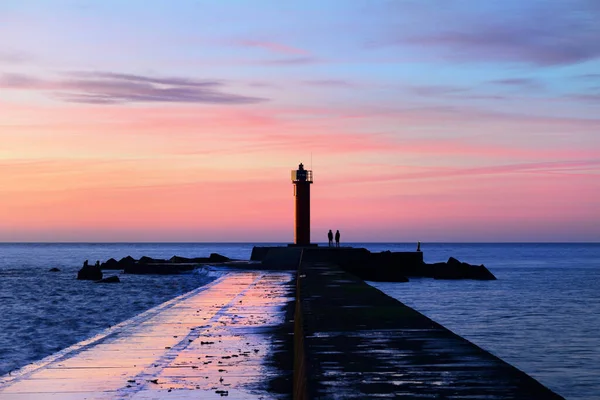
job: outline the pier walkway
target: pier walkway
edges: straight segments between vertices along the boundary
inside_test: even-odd
[[[96,336],[22,369],[11,376],[0,377],[0,400],[49,399],[207,399],[227,396],[234,399],[361,399],[384,398],[427,399],[563,399],[526,374],[334,265],[315,262],[303,262],[298,274],[282,271],[233,271],[211,283],[147,311]]]
[[[93,338],[75,345],[8,376],[0,378],[0,400],[47,399],[159,399],[218,398],[224,396],[237,399],[279,398],[270,382],[287,381],[291,387],[291,369],[286,371],[272,365],[273,354],[287,350],[288,345],[279,340],[283,333],[275,331],[284,324],[286,307],[293,298],[293,274],[283,272],[271,273],[247,271],[230,273],[207,285],[165,303],[114,327]]]
[[[304,379],[305,391],[303,398],[316,399],[358,399],[381,398],[425,399],[484,399],[491,400],[510,399],[547,400],[564,399],[548,389],[526,374],[396,300],[388,296],[357,278],[332,265],[313,263],[302,263],[299,283],[304,336],[304,361],[305,370],[295,375]]]

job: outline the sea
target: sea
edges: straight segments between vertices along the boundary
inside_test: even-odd
[[[600,399],[600,244],[520,243],[421,243],[426,263],[444,261],[451,256],[472,264],[484,264],[499,279],[495,281],[412,279],[407,283],[370,283],[375,287],[422,313],[529,374],[554,391],[571,400]],[[0,243],[0,376],[19,368],[96,334],[167,300],[210,282],[226,272],[217,267],[206,267],[187,274],[162,276],[121,274],[116,271],[106,271],[105,275],[119,275],[122,282],[118,284],[99,284],[75,279],[85,259],[92,263],[126,256],[164,258],[174,256],[199,257],[217,253],[236,259],[249,259],[253,243]],[[352,243],[353,247],[364,247],[372,251],[414,251],[415,243]],[[50,268],[58,268],[60,272],[50,272]]]

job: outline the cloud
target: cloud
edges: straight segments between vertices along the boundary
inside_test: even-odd
[[[557,173],[562,174],[576,174],[582,172],[600,172],[600,159],[590,159],[588,160],[556,161],[508,164],[467,168],[441,167],[430,168],[417,172],[393,172],[385,174],[358,176],[354,177],[351,183],[380,182],[431,179],[440,179],[461,177],[499,175],[512,174],[553,174]]]
[[[596,81],[596,80],[600,81],[600,73],[590,73],[586,74],[581,74],[574,77],[577,79],[588,80],[592,80]]]
[[[253,81],[248,83],[248,86],[252,87],[261,88],[277,88],[280,87],[272,82],[257,81]]]
[[[495,62],[512,62],[530,64],[538,66],[549,66],[574,64],[600,58],[600,23],[600,8],[596,1],[584,0],[575,0],[567,2],[551,0],[547,1],[512,3],[514,2],[496,3],[487,7],[471,7],[469,2],[444,2],[444,7],[436,7],[437,2],[427,3],[426,9],[421,10],[420,19],[427,19],[429,23],[411,27],[413,31],[395,32],[393,38],[384,40],[380,45],[410,45],[435,48],[437,56],[456,61]]]
[[[500,79],[496,80],[488,81],[489,84],[520,89],[533,90],[541,90],[545,87],[542,83],[535,79],[529,78],[509,78],[505,79]]]
[[[566,96],[566,98],[573,100],[592,103],[596,103],[600,104],[600,93],[595,93],[597,94],[574,94]]]
[[[291,55],[299,55],[306,56],[310,54],[308,51],[298,48],[278,43],[266,41],[248,40],[244,40],[237,43],[241,45],[247,47],[261,48],[277,53]]]
[[[314,57],[310,56],[304,57],[293,57],[277,59],[268,60],[264,62],[264,64],[277,65],[281,66],[290,65],[297,65],[314,64],[320,62],[320,60]]]
[[[91,79],[101,79],[122,80],[132,82],[139,82],[164,85],[184,86],[195,87],[217,87],[223,85],[223,81],[213,80],[197,80],[186,78],[160,78],[143,76],[139,75],[108,72],[94,72],[76,71],[67,73],[67,76]]]
[[[20,64],[25,63],[31,60],[33,58],[27,54],[22,52],[12,51],[4,51],[0,50],[0,63],[13,64]]]
[[[267,65],[290,66],[316,63],[321,62],[321,60],[313,56],[309,51],[275,42],[255,40],[240,40],[233,43],[238,46],[263,49],[281,56],[283,58],[277,58],[258,61],[260,64]]]
[[[44,89],[48,87],[47,82],[33,77],[21,74],[9,73],[4,74],[0,75],[0,88],[17,89],[24,89],[39,88]]]
[[[414,86],[408,86],[407,88],[411,93],[422,96],[436,96],[451,95],[468,92],[470,90],[462,87],[443,85],[416,85]]]
[[[495,94],[475,93],[470,88],[447,85],[411,85],[404,88],[406,90],[412,95],[423,97],[443,98],[465,100],[507,100],[506,96]]]
[[[308,80],[301,82],[307,85],[313,86],[326,87],[351,87],[355,86],[355,85],[347,81],[338,79],[326,79],[322,80]]]
[[[227,93],[219,90],[224,86],[224,82],[213,80],[198,80],[186,78],[161,78],[138,75],[107,72],[73,72],[64,74],[65,78],[54,80],[44,80],[21,74],[6,74],[0,75],[0,88],[49,91],[53,97],[68,102],[96,104],[108,104],[154,102],[195,103],[230,104],[243,104],[261,102],[267,99]]]

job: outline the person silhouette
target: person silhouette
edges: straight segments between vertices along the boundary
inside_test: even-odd
[[[421,252],[421,243],[422,242],[418,241],[417,248],[416,252],[417,250],[417,252]]]
[[[336,247],[340,247],[340,234],[339,230],[337,230],[335,235]]]
[[[328,235],[329,247],[332,247],[333,245],[333,234],[331,230],[329,230]]]

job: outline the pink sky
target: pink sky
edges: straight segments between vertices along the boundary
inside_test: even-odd
[[[600,74],[600,52],[591,41],[586,59],[567,58],[568,49],[531,48],[529,52],[507,38],[503,49],[511,55],[502,60],[480,49],[481,43],[467,41],[465,32],[439,39],[437,34],[412,25],[413,41],[385,43],[396,28],[381,9],[370,10],[369,21],[358,20],[359,14],[340,17],[334,6],[319,17],[334,24],[352,23],[356,28],[345,37],[317,37],[320,19],[311,28],[292,15],[286,25],[273,22],[234,29],[246,6],[226,10],[206,4],[205,13],[226,14],[233,20],[209,33],[186,19],[185,10],[169,10],[159,22],[173,28],[157,39],[148,20],[128,27],[120,18],[135,15],[135,6],[98,7],[94,12],[69,8],[67,2],[51,9],[27,1],[11,3],[5,13],[8,23],[0,26],[0,241],[291,241],[293,237],[293,191],[289,172],[301,162],[314,170],[315,182],[312,188],[312,239],[322,242],[328,229],[340,229],[344,241],[600,241]],[[97,31],[112,16],[124,43],[139,42],[131,57],[113,33]],[[459,29],[482,29],[482,38],[497,46],[501,32],[488,32],[476,24]],[[405,9],[417,18],[436,11],[414,6]],[[295,15],[311,14],[313,2],[307,2]],[[64,26],[56,26],[53,16],[70,17]],[[471,22],[468,9],[451,11]],[[584,37],[596,28],[581,25],[580,37]],[[76,31],[90,17],[90,30]],[[52,55],[46,49],[52,44],[62,43]],[[155,43],[155,52],[146,51],[145,43]],[[477,10],[494,16],[498,10]],[[35,41],[36,36],[48,42],[43,46]],[[441,50],[450,56],[436,60]],[[447,30],[460,28],[448,22]]]

